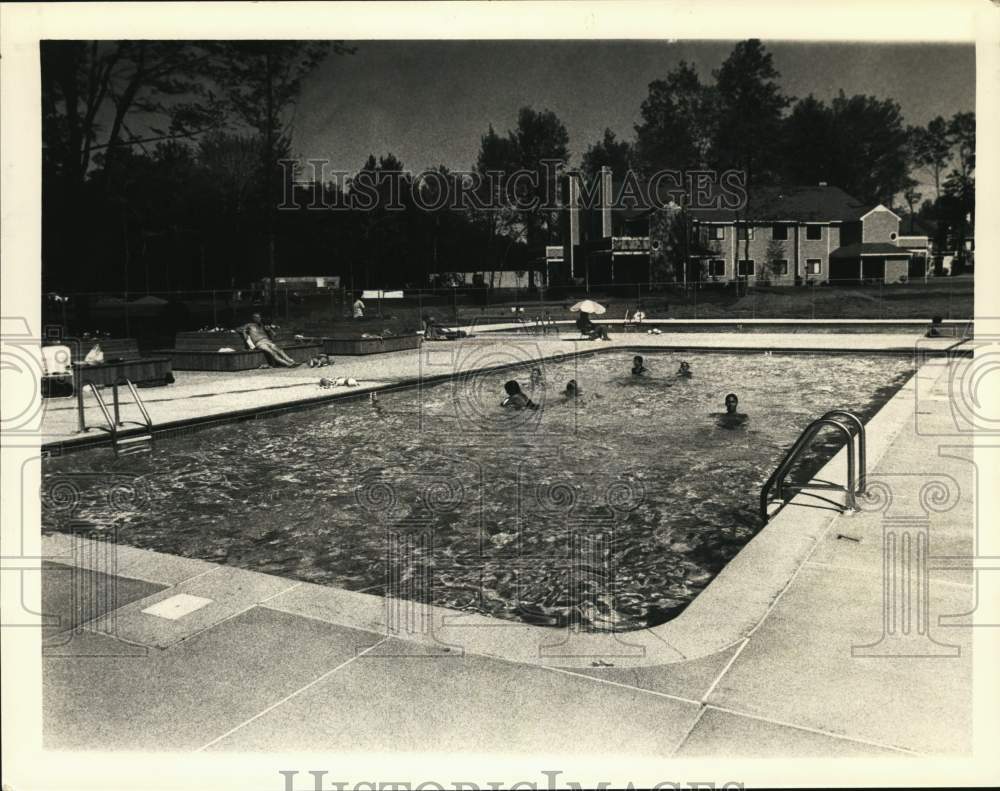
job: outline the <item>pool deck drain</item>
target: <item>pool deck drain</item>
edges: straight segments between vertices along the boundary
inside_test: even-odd
[[[928,572],[928,634],[951,655],[939,654],[926,640],[902,656],[883,625],[882,534],[901,517],[927,521],[931,555],[972,556],[975,528],[973,465],[938,452],[940,439],[956,435],[955,418],[946,400],[954,361],[930,359],[868,425],[873,442],[870,481],[890,488],[894,497],[884,510],[865,510],[846,517],[798,497],[738,555],[679,618],[659,628],[620,635],[623,644],[646,641],[644,657],[622,650],[559,656],[567,634],[545,629],[546,643],[539,642],[537,628],[493,620],[490,628],[465,628],[456,612],[447,639],[385,628],[385,606],[370,606],[377,598],[120,546],[113,575],[132,594],[109,613],[48,639],[44,662],[45,746],[51,749],[477,751],[486,743],[503,752],[563,752],[576,755],[625,753],[649,756],[805,756],[961,754],[971,750],[971,630],[950,616],[973,610],[975,589],[971,571],[931,567]],[[74,551],[75,536],[43,536],[44,555],[84,576],[98,574],[101,554]],[[211,599],[212,603],[175,622],[143,615],[143,611],[180,593]],[[928,511],[920,506],[925,485],[942,480],[960,493],[949,509]],[[76,624],[93,614],[72,596],[48,596],[60,619]],[[73,582],[43,571],[43,588]],[[658,631],[687,619],[681,635]],[[837,458],[819,475],[836,475]]]

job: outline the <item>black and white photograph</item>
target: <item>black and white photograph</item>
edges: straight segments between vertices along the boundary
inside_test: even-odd
[[[2,210],[4,790],[102,788],[383,789],[707,788],[996,785],[1000,572],[995,483],[1000,477],[1000,306],[996,297],[1000,4],[966,0],[949,4],[519,3],[2,4]]]

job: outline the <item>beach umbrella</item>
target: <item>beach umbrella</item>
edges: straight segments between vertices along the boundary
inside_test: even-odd
[[[606,313],[606,308],[593,300],[587,299],[570,306],[570,310],[576,312],[585,312],[589,314],[593,314],[600,315]]]

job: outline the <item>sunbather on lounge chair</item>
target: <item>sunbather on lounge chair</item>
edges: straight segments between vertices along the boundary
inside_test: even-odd
[[[251,321],[237,330],[243,334],[249,348],[262,351],[272,363],[285,367],[294,367],[298,364],[274,342],[270,327],[264,324],[260,313],[254,313]]]
[[[464,330],[450,330],[439,325],[436,322],[432,317],[427,317],[424,322],[425,328],[425,340],[453,340],[469,336]]]

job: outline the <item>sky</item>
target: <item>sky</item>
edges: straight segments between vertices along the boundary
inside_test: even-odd
[[[728,55],[735,42],[707,41],[358,41],[355,54],[329,58],[306,80],[294,120],[293,151],[297,157],[329,159],[335,169],[355,171],[369,155],[395,154],[413,173],[442,164],[457,170],[469,169],[475,162],[480,140],[490,124],[501,134],[515,125],[518,108],[527,105],[556,112],[569,132],[572,164],[609,128],[621,139],[631,139],[650,81],[661,78],[682,59],[694,64],[705,82]],[[799,98],[812,94],[827,101],[842,90],[847,94],[863,93],[898,101],[907,124],[923,124],[935,116],[975,109],[975,56],[974,45],[781,42],[765,40],[785,94]]]

